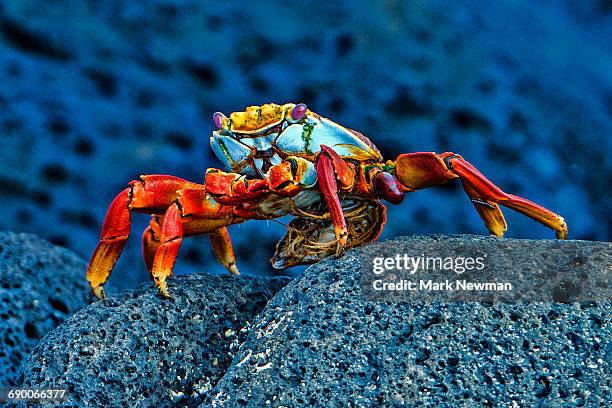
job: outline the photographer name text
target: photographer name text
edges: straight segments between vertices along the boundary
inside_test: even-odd
[[[469,282],[465,280],[447,280],[443,281],[423,280],[414,281],[406,280],[401,280],[393,282],[389,282],[379,279],[372,282],[373,289],[377,291],[512,291],[514,286],[509,282]]]

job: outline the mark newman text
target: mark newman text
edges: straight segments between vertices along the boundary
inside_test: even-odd
[[[382,280],[374,280],[372,284],[374,290],[381,291],[459,291],[512,291],[514,286],[509,282],[469,282],[465,280],[456,280],[452,281],[448,280],[443,281],[421,280],[417,282],[408,280],[403,280],[392,282],[386,282]]]

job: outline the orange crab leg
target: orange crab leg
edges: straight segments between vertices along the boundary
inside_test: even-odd
[[[178,190],[176,202],[169,206],[163,217],[157,215],[153,216],[149,226],[143,236],[143,256],[148,269],[161,294],[166,297],[170,296],[167,288],[166,281],[173,273],[173,269],[183,238],[190,236],[209,233],[212,247],[216,257],[226,268],[231,274],[238,275],[234,254],[226,225],[242,222],[242,220],[234,215],[233,207],[221,205],[208,196],[204,188]]]
[[[118,194],[111,204],[105,218],[100,239],[90,261],[86,276],[94,295],[99,299],[104,297],[103,285],[108,278],[122,250],[129,235],[130,229],[130,213],[128,208],[130,200],[130,188],[127,188]]]
[[[456,155],[448,154],[448,163],[450,167],[461,179],[468,194],[472,190],[478,194],[478,198],[482,197],[485,200],[500,204],[519,212],[554,230],[558,239],[567,239],[567,226],[563,218],[557,214],[543,207],[524,198],[514,195],[505,193],[501,189],[491,182],[474,167],[460,156]]]
[[[407,191],[411,191],[445,183],[453,179],[459,178],[462,182],[463,187],[490,232],[500,238],[508,227],[498,204],[511,208],[531,218],[556,231],[557,239],[567,239],[567,227],[562,217],[543,207],[524,198],[506,193],[489,180],[473,166],[459,155],[449,152],[438,154],[431,152],[417,152],[419,153],[402,154],[395,160],[395,172],[398,179]]]
[[[201,186],[173,176],[155,175],[147,175],[129,183],[129,187],[118,194],[110,205],[103,224],[100,240],[92,256],[86,275],[93,293],[99,299],[104,297],[103,287],[120,255],[130,232],[132,210],[151,213],[161,213],[176,199],[178,189]]]
[[[219,261],[228,271],[234,275],[239,275],[240,273],[237,268],[235,256],[229,235],[226,227],[222,227],[212,232],[209,236],[212,248],[215,255]]]
[[[208,233],[213,251],[220,263],[231,273],[235,275],[240,274],[236,265],[236,261],[228,231],[226,227],[217,227],[219,224],[213,220],[186,217],[182,217],[181,220],[183,232],[183,237],[185,237]],[[157,216],[154,216],[149,227],[144,231],[143,238],[142,249],[144,261],[148,271],[152,274],[153,265],[156,253],[161,243],[158,237],[160,236],[162,225]]]
[[[151,274],[155,255],[160,244],[159,237],[161,227],[157,216],[153,216],[150,223],[150,226],[146,228],[143,234],[142,239],[142,252],[144,261],[148,272]]]
[[[353,171],[343,159],[334,151],[325,145],[321,145],[321,151],[315,155],[315,167],[320,188],[329,210],[336,237],[338,242],[336,255],[340,255],[345,247],[348,236],[347,226],[338,195],[339,188],[344,189],[349,189],[353,186],[355,175]]]
[[[341,252],[343,247],[346,243],[348,236],[346,221],[343,214],[341,205],[338,196],[338,187],[334,176],[332,162],[330,158],[324,155],[319,155],[315,165],[320,189],[327,204],[329,209],[334,230],[338,242],[337,251],[338,256]]]
[[[233,275],[239,275],[240,273],[236,265],[236,261],[230,237],[226,227],[221,227],[209,233],[209,237],[214,254],[221,264]],[[144,261],[148,271],[152,275],[153,264],[157,250],[160,245],[160,241],[156,236],[153,228],[148,226],[143,235],[143,244],[142,249]],[[195,229],[191,218],[182,218],[183,228],[183,237],[201,234],[209,232],[209,227]],[[157,228],[161,228],[160,224]],[[189,233],[185,233],[186,229]]]
[[[232,205],[248,201],[252,201],[268,193],[268,184],[266,180],[262,179],[248,179],[243,175],[236,173],[228,173],[215,169],[208,169],[205,175],[205,186],[206,192],[214,197],[217,202]]]
[[[164,297],[170,297],[165,280],[172,275],[172,271],[183,237],[182,215],[178,205],[175,203],[169,207],[164,216],[161,227],[160,244],[155,254],[152,267],[151,274],[155,283]]]

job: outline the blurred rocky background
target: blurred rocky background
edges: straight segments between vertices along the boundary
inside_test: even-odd
[[[1,1],[0,7],[0,197],[2,212],[0,230],[35,233],[88,259],[97,241],[105,212],[114,195],[140,174],[165,173],[201,182],[206,168],[220,166],[208,146],[213,111],[231,112],[267,102],[305,102],[314,111],[370,136],[388,159],[409,151],[454,151],[463,155],[506,191],[527,197],[565,216],[573,239],[610,240],[612,236],[610,193],[612,186],[612,140],[612,3],[608,1],[419,1],[255,2],[176,0],[129,1],[125,0]],[[402,205],[391,209],[383,238],[414,233],[487,233],[458,184],[412,194]],[[251,222],[230,228],[242,272],[276,273],[267,262],[285,229],[275,222]],[[147,278],[138,243],[148,217],[134,216],[133,233],[109,286],[130,287]],[[206,238],[185,239],[176,271],[219,270]],[[554,233],[528,219],[506,210],[510,237],[552,238]]]

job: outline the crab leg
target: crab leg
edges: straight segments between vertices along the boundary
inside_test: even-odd
[[[475,191],[477,194],[486,200],[497,203],[521,213],[554,230],[558,239],[567,239],[567,226],[563,218],[555,213],[543,207],[524,198],[514,195],[505,193],[501,189],[491,182],[474,167],[460,156],[449,154],[447,162],[452,171],[454,172],[461,178],[464,188],[469,196],[471,190]]]
[[[129,183],[129,187],[118,194],[111,204],[104,221],[100,240],[92,256],[87,272],[87,278],[93,293],[99,299],[104,297],[103,285],[107,280],[129,236],[131,221],[131,211],[159,214],[163,214],[176,202],[180,203],[179,217],[174,209],[170,212],[166,229],[163,228],[164,222],[159,216],[155,216],[143,235],[143,255],[148,269],[154,278],[165,277],[171,271],[174,257],[173,252],[181,243],[175,242],[180,234],[183,214],[190,217],[186,233],[190,235],[212,232],[221,227],[242,221],[234,216],[232,206],[222,206],[207,196],[204,185],[191,182],[173,176],[159,175],[146,175]],[[157,269],[155,266],[156,252],[160,252]]]
[[[100,240],[91,258],[87,272],[86,277],[95,296],[99,299],[105,298],[103,287],[120,255],[129,235],[130,229],[130,214],[129,210],[130,196],[131,188],[127,188],[116,196],[110,206],[103,224]]]
[[[229,173],[221,171],[217,169],[208,169],[205,175],[205,188],[207,193],[214,197],[217,202],[224,204],[234,205],[254,200],[268,193],[268,184],[266,180],[260,179],[248,179],[243,175],[236,173]]]
[[[217,225],[211,220],[201,219],[189,217],[183,217],[181,221],[183,225],[183,237],[191,236],[206,233],[210,233],[209,237],[213,251],[219,261],[231,274],[238,275],[240,274],[236,265],[236,261],[229,235],[226,227],[219,227],[211,232],[209,231]],[[153,216],[149,227],[145,230],[142,240],[142,251],[145,264],[153,279],[152,272],[154,259],[157,251],[160,245],[159,237],[161,232],[161,224],[159,220],[160,216]]]
[[[334,230],[337,240],[337,244],[336,255],[340,255],[345,247],[348,236],[347,226],[338,195],[338,189],[350,189],[354,182],[355,175],[353,171],[345,161],[333,150],[325,145],[321,145],[321,151],[315,155],[315,166],[318,180],[321,191],[329,209]]]
[[[177,192],[177,201],[170,205],[162,218],[154,216],[149,227],[143,237],[143,253],[147,266],[156,285],[164,297],[170,297],[166,281],[173,273],[173,269],[183,238],[190,236],[209,233],[213,251],[218,260],[233,274],[239,274],[235,262],[235,258],[226,226],[243,221],[235,215],[233,206],[221,205],[208,196],[204,188],[190,188]]]
[[[169,298],[170,295],[167,289],[166,279],[172,275],[172,270],[182,241],[183,235],[182,215],[178,205],[175,203],[169,207],[164,216],[162,223],[160,238],[160,244],[155,254],[152,267],[151,274],[155,283],[163,296]]]
[[[159,237],[161,226],[159,222],[158,216],[154,215],[150,222],[150,226],[146,228],[143,234],[142,239],[142,251],[143,257],[147,270],[151,275],[155,255],[160,244]]]
[[[215,229],[209,236],[214,253],[219,261],[228,271],[234,275],[238,275],[240,274],[237,268],[235,256],[229,235],[226,227]]]
[[[420,153],[401,154],[395,161],[395,171],[398,179],[407,191],[411,191],[444,183],[458,177],[461,181],[464,189],[490,232],[500,238],[507,229],[505,220],[498,204],[515,210],[554,230],[558,239],[567,239],[567,227],[563,218],[555,213],[539,205],[521,197],[506,193],[489,180],[472,165],[457,154],[446,152],[438,155],[432,152],[418,152]]]
[[[196,186],[202,186],[173,176],[157,175],[147,175],[129,183],[129,187],[118,194],[110,205],[103,224],[100,240],[92,256],[86,275],[95,296],[100,299],[104,297],[103,285],[111,274],[113,268],[121,253],[130,232],[131,218],[130,211],[134,210],[143,212],[156,213],[163,212],[172,202],[176,197],[176,192],[182,188]]]

